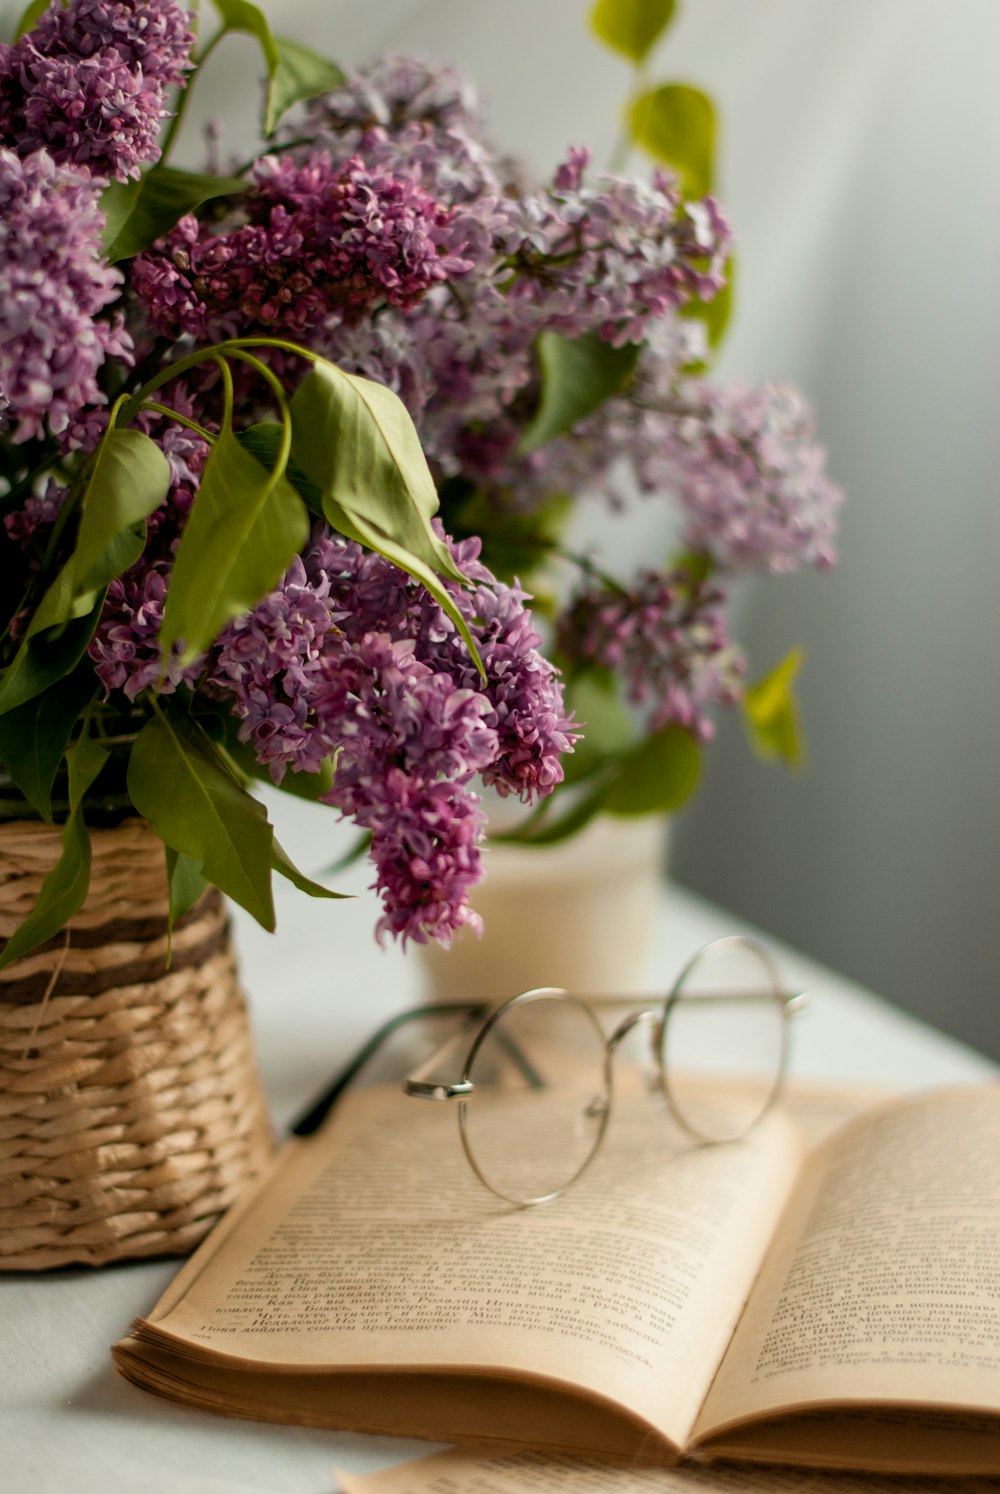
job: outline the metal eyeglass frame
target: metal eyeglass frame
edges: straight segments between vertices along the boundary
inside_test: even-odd
[[[614,1059],[619,1045],[637,1027],[648,1027],[659,1088],[678,1127],[695,1142],[704,1145],[722,1144],[745,1137],[775,1103],[785,1080],[789,1047],[789,1019],[805,1007],[805,995],[782,991],[776,966],[768,950],[755,940],[737,934],[709,942],[689,957],[662,1003],[629,1013],[607,1037],[588,999],[560,988],[542,987],[520,993],[489,1012],[478,1026],[464,1061],[460,1078],[452,1082],[426,1076],[440,1068],[442,1055],[454,1049],[464,1034],[460,1031],[404,1080],[403,1091],[411,1097],[436,1101],[458,1101],[458,1122],[463,1151],[477,1178],[491,1193],[522,1208],[550,1202],[571,1187],[585,1172],[599,1151],[609,1122],[614,1094]],[[477,1088],[471,1077],[479,1050],[512,1008],[552,998],[572,1005],[591,1023],[604,1052],[603,1066],[604,1088],[587,1109],[591,1116],[599,1116],[599,1125],[590,1151],[576,1172],[557,1188],[530,1198],[517,1197],[496,1186],[482,1171],[470,1139],[468,1101]],[[672,1012],[684,1001],[715,1001],[728,1004],[754,1002],[778,1003],[781,1020],[781,1044],[773,1084],[758,1112],[742,1131],[726,1138],[704,1134],[688,1120],[672,1088],[666,1060],[665,1041]],[[750,950],[760,961],[770,979],[772,989],[766,992],[739,992],[712,994],[687,994],[683,986],[693,972],[707,958],[740,949]],[[545,1083],[532,1066],[528,1056],[506,1041],[507,1055],[532,1087],[542,1087]],[[590,998],[597,1004],[621,1004],[631,998],[602,996]]]

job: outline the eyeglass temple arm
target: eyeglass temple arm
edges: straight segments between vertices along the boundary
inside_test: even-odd
[[[404,1093],[411,1097],[439,1101],[466,1097],[474,1092],[475,1084],[465,1079],[451,1082],[426,1078],[441,1064],[443,1056],[465,1036],[464,1031],[455,1034],[403,1081]],[[531,1088],[544,1088],[545,1081],[520,1047],[509,1035],[500,1030],[494,1030],[494,1039],[504,1050],[508,1058]],[[476,1010],[470,1009],[470,1017],[482,1016],[486,1007]]]
[[[398,1030],[410,1022],[451,1013],[481,1015],[488,1009],[483,1003],[447,1002],[413,1008],[397,1014],[383,1022],[357,1052],[320,1093],[314,1097],[291,1123],[288,1129],[291,1135],[302,1137],[314,1134],[323,1123],[342,1093],[387,1040]]]

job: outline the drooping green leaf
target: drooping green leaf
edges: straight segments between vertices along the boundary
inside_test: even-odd
[[[631,107],[629,119],[633,141],[679,173],[684,195],[695,198],[705,196],[712,188],[716,128],[714,107],[706,94],[697,88],[682,84],[664,84],[637,97]]]
[[[296,104],[326,94],[344,83],[346,77],[339,66],[297,42],[287,38],[274,38],[278,54],[278,65],[271,77],[265,105],[264,134],[270,136],[285,113]]]
[[[130,756],[127,783],[132,803],[166,845],[191,858],[203,876],[250,913],[265,929],[273,930],[275,922],[271,884],[273,832],[262,804],[241,788],[219,762],[209,738],[184,716],[157,713],[140,732]]]
[[[794,691],[794,681],[803,663],[804,655],[802,648],[797,646],[769,673],[746,689],[743,700],[743,716],[751,744],[761,757],[780,760],[790,767],[800,767],[804,759],[804,744],[800,728],[797,703]]]
[[[516,577],[528,585],[533,594],[532,610],[536,613],[544,610],[544,599],[540,596],[538,570],[559,550],[559,543],[573,511],[573,501],[568,495],[558,494],[548,496],[538,507],[524,513],[498,505],[480,491],[451,503],[442,489],[442,511],[447,532],[457,538],[477,535],[482,536],[492,572],[501,580],[509,583]]]
[[[75,549],[42,598],[19,648],[0,683],[0,713],[22,704],[73,669],[90,641],[108,583],[135,562],[144,547],[144,518],[164,501],[170,482],[169,466],[162,452],[149,437],[136,430],[109,428],[97,450],[80,506],[79,529]]]
[[[295,865],[275,838],[272,844],[272,867],[299,889],[314,898],[338,899],[349,898],[351,894],[342,894],[327,888],[302,873]]]
[[[138,180],[111,184],[102,195],[100,204],[107,220],[103,240],[105,257],[112,263],[131,258],[170,230],[186,214],[193,212],[204,202],[218,197],[235,195],[246,191],[246,183],[236,177],[222,177],[200,174],[163,165],[153,167]]]
[[[34,28],[36,22],[49,6],[49,0],[30,0],[19,20],[14,34],[16,40]],[[68,0],[60,0],[63,9],[67,7]]]
[[[248,611],[274,586],[308,538],[309,522],[305,507],[294,489],[275,471],[268,472],[241,446],[226,421],[213,445],[175,559],[164,611],[161,644],[165,657],[176,641],[183,640],[184,658],[189,661],[210,645],[229,619]]]
[[[695,792],[701,773],[701,748],[693,736],[681,727],[669,725],[648,738],[621,759],[615,782],[604,797],[604,809],[617,816],[630,816],[674,811]]]
[[[172,934],[175,923],[185,916],[195,905],[208,885],[201,873],[199,863],[192,857],[165,845],[168,894],[168,940]]]
[[[92,669],[82,666],[71,677],[35,696],[19,707],[0,716],[0,760],[21,792],[48,823],[52,823],[51,792],[58,768],[80,714],[95,692],[96,685]]]
[[[248,0],[213,0],[214,5],[222,20],[225,31],[243,32],[256,38],[260,46],[270,77],[276,73],[280,62],[277,46],[264,13]]]
[[[444,542],[432,531],[431,520],[438,510],[438,495],[413,422],[401,400],[390,389],[359,376],[347,374],[326,360],[318,360],[312,372],[301,382],[292,400],[293,454],[322,492],[356,519],[379,531],[442,576],[463,580]]]
[[[675,0],[597,0],[592,8],[590,18],[592,30],[600,40],[636,64],[642,63],[655,43],[669,24],[675,12]]]
[[[457,627],[481,672],[482,664],[468,625],[439,577],[464,580],[444,543],[435,533],[430,522],[438,507],[437,493],[413,423],[402,402],[389,389],[362,378],[346,374],[325,360],[318,360],[314,369],[300,384],[292,400],[293,459],[322,493],[323,514],[337,532],[378,552],[418,580],[428,589]]]
[[[607,786],[603,781],[595,790],[577,800],[570,810],[558,818],[537,813],[514,830],[491,834],[489,838],[495,843],[529,846],[549,846],[560,843],[577,834],[603,809]]]
[[[162,503],[169,489],[170,469],[164,453],[151,438],[138,430],[114,428],[108,431],[101,445],[82,500],[79,531],[72,559],[75,583],[79,590],[92,589],[108,584],[120,571],[109,566],[106,556],[118,537],[142,521]],[[117,566],[117,558],[112,556],[109,564]]]
[[[91,860],[91,845],[82,810],[82,800],[87,790],[97,777],[108,758],[108,753],[85,734],[68,751],[70,813],[63,831],[61,858],[44,881],[32,911],[7,942],[0,956],[0,970],[59,933],[83,904],[89,888]]]
[[[523,454],[533,451],[566,432],[597,409],[610,397],[620,392],[634,371],[640,351],[640,345],[628,344],[616,349],[593,332],[573,340],[551,332],[542,332],[537,339],[536,347],[542,374],[541,392],[538,409],[522,436],[517,449]]]
[[[236,433],[236,440],[263,466],[272,471],[279,460],[283,436],[283,428],[279,422],[261,422]],[[289,459],[285,472],[285,477],[302,499],[311,513],[323,517],[322,491],[293,459]]]
[[[25,638],[17,654],[0,679],[0,715],[16,709],[71,673],[83,657],[95,630],[103,607],[104,591],[93,598],[89,611],[48,632],[42,631]]]

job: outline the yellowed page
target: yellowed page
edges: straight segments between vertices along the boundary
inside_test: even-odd
[[[906,1478],[822,1472],[812,1470],[729,1466],[662,1468],[617,1467],[596,1461],[524,1451],[491,1455],[455,1449],[364,1476],[337,1470],[341,1494],[999,1494],[1000,1480]]]
[[[589,1172],[558,1201],[533,1209],[516,1209],[488,1194],[474,1178],[461,1151],[452,1107],[411,1101],[396,1091],[371,1090],[347,1097],[325,1132],[292,1148],[263,1194],[217,1247],[189,1266],[179,1287],[149,1319],[156,1351],[179,1347],[196,1356],[221,1353],[264,1367],[378,1372],[417,1367],[429,1372],[460,1369],[482,1376],[500,1371],[557,1387],[571,1385],[621,1404],[673,1443],[684,1440],[732,1332],[798,1167],[800,1145],[788,1120],[771,1116],[744,1143],[700,1149],[679,1138],[648,1095],[626,1098],[616,1109],[604,1149]],[[397,1431],[403,1392],[386,1396],[396,1409],[386,1417],[378,1394],[351,1412],[350,1425]],[[500,1393],[480,1428],[466,1405],[462,1433],[517,1441],[517,1425],[504,1426]],[[455,1435],[446,1393],[437,1395],[418,1432],[444,1439]],[[214,1405],[235,1389],[208,1372]],[[165,1394],[176,1369],[160,1359],[156,1372]],[[130,1356],[142,1355],[135,1338],[119,1349],[120,1366]],[[310,1405],[322,1408],[323,1389],[312,1386]],[[198,1365],[187,1364],[176,1373],[197,1380]]]
[[[795,1407],[850,1405],[860,1409],[840,1419],[837,1458],[870,1461],[869,1448],[877,1446],[880,1466],[1000,1468],[1000,1423],[964,1419],[957,1439],[951,1436],[946,1412],[1000,1413],[1000,1085],[947,1091],[888,1104],[834,1135],[808,1162],[694,1434],[699,1439],[750,1416],[768,1417]],[[726,1447],[749,1446],[763,1457],[784,1435],[774,1428],[765,1434],[730,1435]],[[798,1456],[821,1444],[822,1427],[804,1422],[791,1429]],[[892,1435],[882,1436],[870,1407],[896,1407],[884,1420]],[[936,1415],[922,1414],[916,1427],[906,1420],[905,1406],[936,1407]],[[975,1445],[971,1459],[961,1449]]]

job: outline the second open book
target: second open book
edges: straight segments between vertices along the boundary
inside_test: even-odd
[[[252,1196],[215,1231],[154,1310],[113,1351],[121,1373],[158,1394],[232,1415],[318,1426],[664,1462],[692,1455],[904,1472],[999,1473],[1000,1465],[1000,1087],[981,1087],[891,1102],[846,1125],[808,1155],[794,1121],[777,1111],[739,1144],[698,1148],[683,1140],[641,1094],[618,1104],[602,1154],[581,1181],[553,1204],[526,1210],[505,1205],[480,1188],[466,1165],[448,1106],[422,1105],[383,1087],[348,1095],[319,1134],[290,1144]]]

